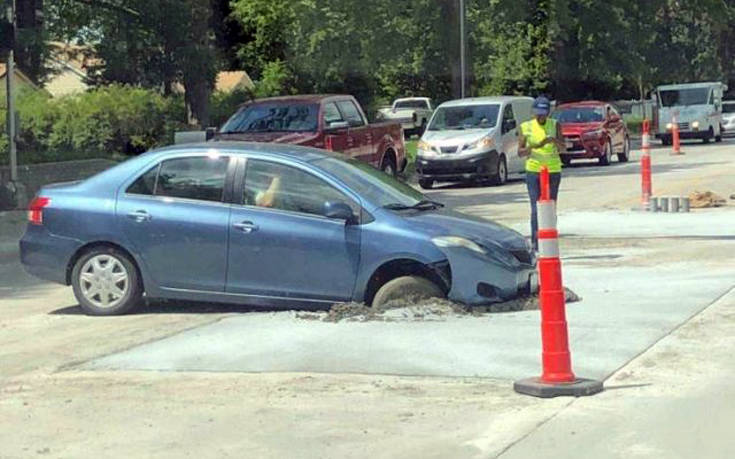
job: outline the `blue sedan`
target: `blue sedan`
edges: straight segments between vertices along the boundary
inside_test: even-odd
[[[524,237],[499,224],[450,211],[419,192],[364,163],[337,156],[321,150],[282,145],[212,142],[205,144],[181,145],[152,151],[129,160],[84,181],[44,186],[30,205],[28,229],[20,242],[21,261],[27,271],[41,278],[71,286],[86,314],[107,315],[127,313],[145,297],[178,300],[234,303],[268,307],[324,307],[336,302],[351,301],[380,305],[401,297],[444,297],[473,306],[511,299],[535,286],[535,258]]]

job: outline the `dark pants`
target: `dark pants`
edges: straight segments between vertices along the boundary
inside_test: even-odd
[[[531,225],[533,245],[536,251],[538,248],[537,234],[538,230],[537,203],[541,193],[539,177],[540,174],[531,172],[526,172],[526,182],[531,205]],[[556,201],[561,180],[561,173],[550,173],[550,187],[551,199]]]

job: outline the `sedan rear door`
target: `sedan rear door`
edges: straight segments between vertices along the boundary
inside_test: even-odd
[[[278,299],[302,299],[330,302],[351,300],[359,265],[361,229],[359,225],[325,217],[323,210],[325,202],[342,202],[349,205],[358,216],[361,207],[352,199],[322,178],[301,167],[264,159],[249,159],[240,166],[245,172],[239,171],[237,183],[229,228],[230,236],[226,292]]]
[[[131,250],[135,252],[143,264],[151,280],[159,287],[166,289],[190,290],[220,292],[224,291],[230,206],[226,201],[225,191],[234,174],[234,169],[230,169],[230,158],[226,156],[215,156],[202,154],[171,158],[154,165],[131,184],[119,192],[117,203],[117,220]]]

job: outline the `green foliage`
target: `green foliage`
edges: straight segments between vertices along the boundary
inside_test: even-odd
[[[293,74],[289,68],[280,60],[267,63],[264,67],[261,78],[256,85],[254,95],[259,98],[270,97],[295,93],[294,88]]]
[[[18,142],[19,159],[20,163],[42,162],[69,159],[109,157],[122,154],[134,154],[171,142],[175,131],[184,127],[185,115],[184,104],[180,97],[165,98],[154,91],[126,86],[113,85],[84,93],[52,99],[41,91],[23,91],[18,98],[18,108],[21,124]],[[4,135],[0,140],[0,162],[7,162],[7,139]]]

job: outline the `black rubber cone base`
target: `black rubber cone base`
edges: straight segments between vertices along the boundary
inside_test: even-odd
[[[538,378],[527,378],[514,383],[514,390],[519,393],[542,398],[551,398],[559,396],[570,396],[577,397],[588,396],[596,394],[603,390],[603,383],[600,381],[578,378],[572,383],[559,383],[551,384],[543,382]]]

